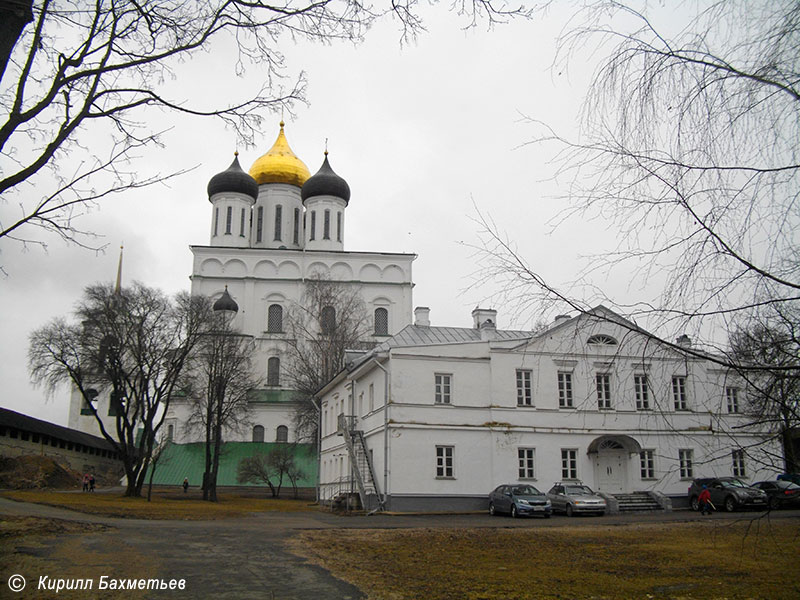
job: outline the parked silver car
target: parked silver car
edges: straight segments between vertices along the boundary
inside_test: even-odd
[[[546,495],[533,486],[526,484],[507,484],[499,486],[489,494],[489,514],[494,515],[500,513],[507,513],[514,517],[529,515],[540,515],[546,518],[551,517],[551,504]]]
[[[606,512],[606,500],[598,495],[590,488],[580,482],[556,482],[547,494],[552,504],[553,512],[562,512],[569,516],[580,513],[591,513],[602,515]]]

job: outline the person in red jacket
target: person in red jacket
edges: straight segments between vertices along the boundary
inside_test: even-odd
[[[709,491],[706,485],[703,485],[703,488],[701,492],[698,497],[698,502],[700,506],[701,510],[701,515],[705,515],[707,513],[710,515],[712,512],[711,496]]]

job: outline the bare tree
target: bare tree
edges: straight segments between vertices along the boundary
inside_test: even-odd
[[[87,288],[84,297],[74,313],[77,324],[59,318],[31,334],[28,356],[32,380],[51,391],[64,384],[74,386],[95,419],[103,437],[111,443],[122,460],[127,480],[126,496],[140,496],[159,430],[163,423],[170,400],[176,393],[189,356],[207,328],[207,299],[180,294],[173,301],[157,290],[136,284],[128,288],[114,290],[110,285],[94,285]],[[114,427],[110,432],[95,405],[98,389],[109,393],[114,415]]]
[[[227,317],[219,313],[211,313],[211,328],[201,337],[189,361],[189,368],[186,373],[184,391],[191,399],[191,413],[187,425],[202,428],[205,435],[205,469],[203,477],[203,500],[217,501],[216,488],[220,456],[225,432],[238,430],[248,422],[248,403],[250,392],[261,384],[261,380],[254,375],[252,360],[255,350],[255,344],[252,336],[243,335],[235,331]]]
[[[0,181],[0,197],[4,210],[0,220],[0,237],[44,245],[47,239],[35,233],[54,234],[79,245],[91,245],[92,233],[80,228],[78,218],[100,200],[131,189],[156,183],[178,174],[143,173],[132,165],[140,151],[158,144],[161,134],[150,126],[152,111],[219,118],[236,130],[243,143],[250,143],[265,111],[288,106],[305,96],[305,75],[287,76],[283,47],[288,37],[326,42],[339,39],[357,41],[378,17],[397,18],[404,38],[414,37],[423,27],[416,0],[392,1],[378,7],[352,0],[337,2],[304,0],[270,3],[259,0],[217,0],[187,3],[180,0],[100,0],[90,4],[52,0],[5,2],[0,11],[0,149],[5,160]],[[256,67],[262,80],[258,91],[251,97],[230,100],[225,106],[188,102],[183,97],[172,97],[167,84],[178,75],[180,64],[223,43],[235,44],[230,73],[241,76],[249,67]],[[514,16],[531,14],[526,8],[508,9],[503,1],[472,0],[455,3],[454,9],[474,23],[501,21]]]
[[[743,399],[733,398],[728,401],[742,401],[741,409],[749,415],[754,424],[765,426],[780,439],[783,452],[783,466],[786,472],[797,472],[800,468],[800,455],[798,451],[800,444],[800,312],[795,306],[791,311],[786,305],[772,308],[766,315],[750,319],[730,333],[731,360],[742,366],[736,371],[747,384]],[[748,364],[774,366],[774,370],[761,369],[753,371],[746,368]]]
[[[297,481],[304,476],[302,469],[297,465],[295,454],[298,446],[290,444],[278,444],[268,453],[258,453],[252,456],[241,459],[237,468],[237,482],[242,483],[267,483],[273,497],[279,497],[283,483],[284,476],[288,477],[293,488],[294,498],[298,497]]]
[[[295,423],[298,439],[317,440],[318,408],[313,398],[314,394],[344,367],[346,350],[367,350],[374,344],[369,342],[371,322],[359,289],[330,279],[328,274],[318,273],[304,281],[305,288],[301,300],[287,310],[287,379],[299,403]]]

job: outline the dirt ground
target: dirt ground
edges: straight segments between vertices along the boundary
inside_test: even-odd
[[[702,518],[694,513],[665,513],[596,518],[509,519],[479,515],[347,517],[318,512],[273,512],[210,521],[122,519],[83,514],[60,508],[0,499],[0,559],[2,598],[189,598],[372,599],[611,598],[800,598],[798,561],[800,536],[800,511],[782,511],[767,519],[751,512]],[[185,590],[166,591],[60,592],[57,596],[36,589],[40,577],[94,579],[102,577],[185,579]],[[28,586],[20,593],[10,596],[7,582],[13,573],[24,576]],[[697,546],[698,555],[686,552]]]

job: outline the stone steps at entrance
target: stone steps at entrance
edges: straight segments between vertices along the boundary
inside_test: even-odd
[[[617,494],[613,494],[614,498],[618,501],[618,508],[620,512],[634,512],[657,511],[663,510],[659,503],[645,492],[633,492],[635,493]]]

